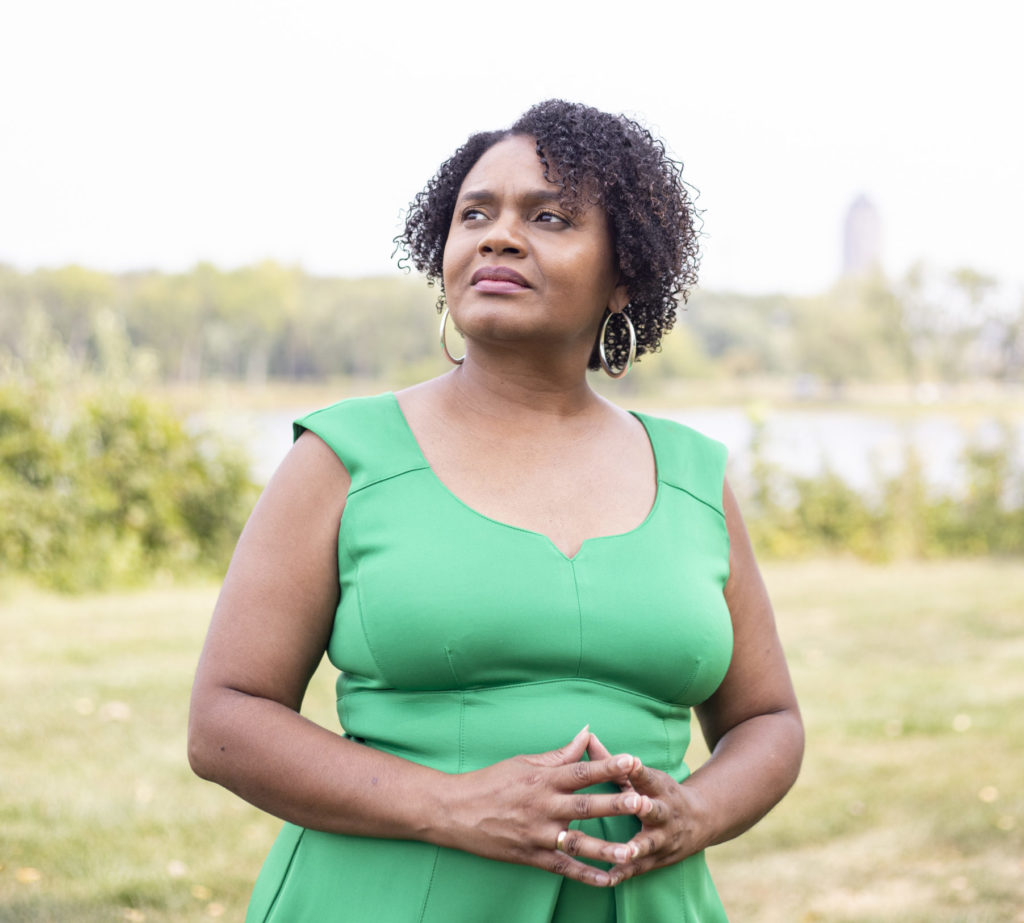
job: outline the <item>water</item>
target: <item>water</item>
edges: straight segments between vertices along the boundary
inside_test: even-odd
[[[827,410],[778,410],[762,416],[764,429],[762,449],[765,460],[791,474],[811,477],[828,468],[859,491],[870,491],[881,479],[893,477],[905,469],[909,450],[917,454],[926,482],[937,488],[956,490],[963,482],[962,454],[969,444],[994,445],[1001,439],[998,421],[989,418],[970,431],[952,417],[937,412],[904,419],[862,412]],[[742,409],[689,409],[663,414],[724,442],[730,453],[730,468],[742,477],[749,471],[751,442],[757,426],[749,413]],[[1017,458],[1024,463],[1024,423],[1015,427]]]
[[[826,466],[858,490],[870,490],[883,477],[892,477],[904,469],[908,448],[916,451],[928,483],[940,489],[956,489],[963,481],[961,455],[968,444],[993,444],[999,441],[999,424],[991,417],[970,430],[950,416],[935,412],[904,419],[863,412],[832,410],[785,410],[763,413],[763,452],[766,460],[791,474],[810,476],[821,472]],[[291,446],[292,421],[312,408],[296,408],[287,410],[200,414],[195,421],[199,426],[215,428],[243,446],[253,460],[253,476],[265,484]],[[729,450],[731,476],[742,479],[749,471],[751,441],[757,424],[745,408],[687,408],[676,410],[658,409],[652,413],[684,423],[725,444]],[[1017,460],[1024,466],[1024,422],[1018,421],[1014,427]]]

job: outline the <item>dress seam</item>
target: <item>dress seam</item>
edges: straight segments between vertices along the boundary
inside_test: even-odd
[[[684,866],[677,877],[679,890],[679,899],[681,911],[681,923],[686,923],[689,917],[686,899],[687,893],[687,885],[686,878],[690,866]]]
[[[453,660],[450,646],[446,644],[444,647],[444,651],[448,666],[456,688],[461,689],[463,685],[459,677]]]
[[[671,765],[671,736],[668,725],[668,720],[666,717],[662,717],[661,722],[664,735],[664,743],[665,765]],[[685,760],[685,752],[681,757]]]
[[[388,474],[378,476],[366,482],[350,488],[347,494],[347,499],[370,488],[411,473],[424,470],[430,470],[428,464],[416,462],[398,471]]]
[[[302,841],[306,833],[306,829],[302,827],[296,840],[284,871],[280,878],[277,889],[264,917],[264,923],[270,923],[274,914],[280,898],[288,879],[289,875]]]
[[[686,711],[691,710],[691,705],[657,698],[625,687],[584,676],[567,676],[553,679],[472,686],[461,689],[404,689],[393,687],[385,688],[363,688],[344,692],[342,697],[394,693],[401,695],[428,696],[449,696],[455,694],[462,696],[472,693],[483,692],[494,692],[513,689],[580,682],[598,686],[670,708]]]
[[[685,487],[679,485],[663,478],[662,483],[665,485],[683,493],[715,512],[723,519],[725,518],[724,510]]]
[[[464,770],[465,760],[465,721],[466,705],[464,692],[460,692],[459,697],[459,755],[457,767],[457,772],[461,774]]]
[[[575,677],[581,678],[584,644],[583,634],[584,630],[584,621],[582,605],[580,598],[579,586],[574,559],[569,559],[569,562],[573,579],[574,591],[577,607],[579,649]]]
[[[362,604],[361,583],[359,577],[360,565],[348,551],[346,542],[346,553],[353,562],[355,570],[353,584],[353,590],[355,595],[360,627],[364,640],[379,674],[383,679],[387,680],[387,675],[381,664],[380,659],[370,638],[366,623],[364,608]]]
[[[694,657],[695,661],[684,682],[674,694],[674,697],[680,698],[687,694],[693,686],[699,675],[704,664],[703,658],[699,657]]]
[[[431,870],[418,919],[418,923],[423,923],[428,908],[429,900],[436,874],[438,862],[440,857],[440,847],[434,846],[435,853],[433,862],[431,866]]]

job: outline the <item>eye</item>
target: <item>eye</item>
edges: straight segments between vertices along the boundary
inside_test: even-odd
[[[568,220],[555,212],[548,210],[543,210],[536,215],[535,220],[540,223],[568,225]]]
[[[471,207],[463,210],[461,217],[463,221],[483,220],[487,217],[483,210],[477,207]]]

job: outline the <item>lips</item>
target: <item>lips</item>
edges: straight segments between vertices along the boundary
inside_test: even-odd
[[[490,267],[481,267],[472,275],[470,284],[478,291],[493,293],[504,293],[516,291],[530,287],[525,278],[516,271],[504,266],[494,266]]]

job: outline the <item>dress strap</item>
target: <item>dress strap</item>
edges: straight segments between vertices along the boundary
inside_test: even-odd
[[[723,488],[727,456],[725,445],[682,424],[662,418],[636,414],[647,430],[657,462],[659,481],[684,491],[723,515]]]
[[[375,396],[347,399],[308,414],[292,423],[295,440],[305,429],[313,432],[331,448],[343,463],[351,478],[350,494],[367,486],[427,465],[410,432],[393,393],[389,392]]]

